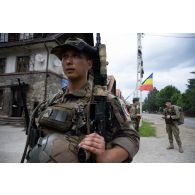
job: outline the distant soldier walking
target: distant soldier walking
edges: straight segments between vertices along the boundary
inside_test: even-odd
[[[139,132],[139,123],[141,118],[139,104],[139,98],[133,98],[133,104],[130,109],[130,114],[132,122],[136,131]]]
[[[166,148],[169,149],[174,149],[173,138],[173,134],[174,136],[176,141],[179,147],[179,152],[182,153],[183,153],[182,143],[179,134],[178,121],[180,117],[180,114],[179,107],[175,105],[172,105],[170,100],[167,100],[165,104],[166,108],[164,110],[164,117],[166,125],[166,130],[167,132],[170,145]]]

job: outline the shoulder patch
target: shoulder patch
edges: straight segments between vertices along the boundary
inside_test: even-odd
[[[127,109],[126,105],[123,101],[119,99],[119,101],[123,110],[124,113],[127,118],[131,116],[130,115]]]
[[[112,107],[113,107],[114,113],[119,122],[122,123],[129,121],[131,121],[130,116],[126,107],[125,103],[117,97],[116,96],[112,96],[112,98],[110,99]]]

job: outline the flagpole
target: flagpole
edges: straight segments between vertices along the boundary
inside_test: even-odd
[[[142,117],[142,92],[142,91],[140,89],[140,113]],[[139,127],[140,126],[141,128],[142,124],[142,118],[141,116]],[[140,80],[142,84],[142,77]]]
[[[144,72],[143,66],[142,51],[142,47],[141,40],[144,34],[142,33],[137,33],[137,48],[138,46],[137,53],[137,79],[136,88],[136,92],[137,98],[139,93],[140,105],[140,113],[142,116],[142,91],[138,89],[142,84],[142,80]],[[142,118],[141,118],[139,126],[141,127],[142,125]]]

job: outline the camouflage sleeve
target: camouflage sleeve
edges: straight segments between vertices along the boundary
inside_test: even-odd
[[[114,115],[114,119],[113,128],[115,129],[114,132],[115,132],[114,135],[113,139],[111,143],[112,146],[118,145],[123,148],[129,153],[129,157],[127,158],[125,162],[131,162],[136,153],[138,152],[139,148],[139,141],[140,139],[138,133],[135,131],[130,119],[129,113],[125,111],[126,107],[120,103],[120,102],[117,98],[113,98],[115,99],[112,99],[111,104],[113,109]]]
[[[164,119],[165,117],[167,113],[166,114],[166,109],[164,107],[163,111]]]
[[[132,119],[136,119],[137,117],[135,107],[132,106],[131,110],[130,111],[130,115]]]
[[[176,114],[172,115],[171,114],[171,118],[175,120],[179,119],[180,116],[178,115],[180,115],[178,106],[173,106],[174,112]]]
[[[163,114],[162,118],[165,119],[165,109],[162,110],[162,116]]]
[[[137,114],[140,114],[140,107],[138,107],[137,110]]]
[[[166,109],[163,109],[163,115],[167,114],[166,113]]]

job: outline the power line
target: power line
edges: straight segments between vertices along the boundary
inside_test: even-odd
[[[167,38],[195,38],[195,36],[180,36],[170,35],[166,35],[152,34],[148,34],[144,33],[144,35],[153,36],[155,36]]]

